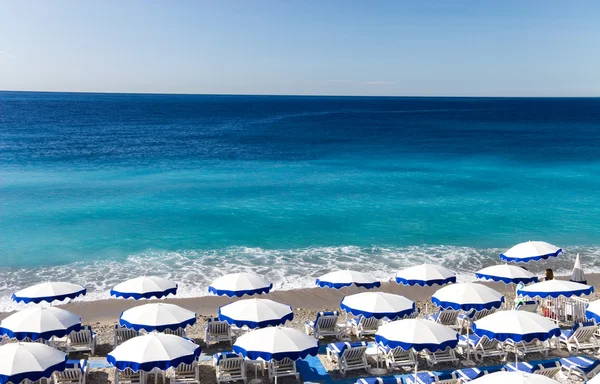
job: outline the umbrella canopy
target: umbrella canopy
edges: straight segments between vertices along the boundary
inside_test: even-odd
[[[356,316],[374,317],[378,319],[386,318],[391,319],[401,318],[411,314],[415,311],[415,303],[401,295],[379,292],[364,292],[344,297],[340,305],[341,309]]]
[[[155,331],[162,332],[167,329],[174,330],[188,326],[196,323],[196,314],[193,312],[173,304],[159,303],[153,303],[135,307],[125,311],[121,315],[119,321],[120,326],[136,330],[137,331],[144,330],[148,332]]]
[[[293,360],[303,359],[308,356],[316,356],[318,353],[318,340],[299,331],[291,328],[283,327],[270,327],[252,331],[238,338],[233,346],[233,351],[252,360],[263,360],[268,361],[272,359],[279,360],[286,358]]]
[[[251,295],[267,293],[272,289],[273,285],[271,282],[264,278],[253,273],[234,273],[232,274],[225,275],[215,280],[209,285],[208,290],[209,292],[220,296],[237,297],[241,297],[245,295]]]
[[[593,319],[598,323],[600,323],[600,300],[595,300],[597,301],[590,302],[587,306],[586,312],[586,316],[589,320]]]
[[[532,374],[521,372],[508,372],[502,371],[485,375],[470,382],[472,384],[504,384],[508,383],[513,384],[559,384],[559,382],[545,376],[537,374]]]
[[[552,298],[577,296],[588,295],[594,292],[594,287],[578,283],[561,280],[549,280],[546,281],[530,285],[517,290],[517,295],[526,296],[531,298],[535,297],[546,298]]]
[[[397,283],[410,286],[416,286],[414,285],[422,286],[443,285],[456,282],[456,274],[452,271],[442,266],[430,264],[423,264],[403,269],[398,272],[395,279]]]
[[[293,320],[294,314],[291,306],[283,304],[267,299],[255,299],[257,298],[237,301],[233,303],[220,307],[218,313],[219,320],[224,321],[231,325],[235,325],[239,327],[245,326],[252,329],[272,326],[283,325],[288,321]]]
[[[570,281],[579,283],[583,284],[587,284],[584,273],[582,268],[579,254],[577,254],[572,273],[570,280]]]
[[[19,340],[23,340],[27,338],[31,340],[48,340],[53,337],[63,337],[74,331],[79,331],[81,328],[81,318],[77,315],[71,312],[55,307],[43,308],[36,307],[24,309],[9,316],[0,322],[0,335],[5,336]]]
[[[11,299],[17,302],[30,303],[37,303],[46,302],[50,303],[54,301],[61,301],[67,299],[73,299],[86,294],[86,288],[80,285],[62,282],[47,282],[45,283],[37,284],[16,292],[12,294]]]
[[[470,310],[480,311],[485,309],[500,308],[504,300],[504,296],[500,293],[493,289],[483,285],[475,283],[457,283],[442,288],[435,292],[432,298],[432,302],[440,307],[445,309],[450,308],[456,310],[472,311]]]
[[[4,384],[8,382],[19,383],[26,379],[34,382],[42,378],[48,378],[55,372],[60,372],[64,371],[68,356],[64,353],[41,343],[11,343],[0,346],[0,384]]]
[[[161,370],[165,370],[171,367],[176,367],[183,363],[190,364],[199,357],[201,350],[200,346],[188,339],[173,335],[158,333],[152,333],[142,336],[135,337],[119,345],[111,352],[107,356],[108,363],[114,366],[121,371],[127,368],[131,368],[134,372],[143,371],[148,372],[156,368]]]
[[[427,350],[433,352],[456,347],[458,342],[458,333],[450,328],[430,320],[420,319],[405,319],[391,322],[380,327],[375,335],[376,343],[393,348],[399,347],[404,350],[408,350],[413,349],[417,351]]]
[[[175,295],[178,287],[177,284],[169,280],[155,276],[142,276],[140,277],[128,280],[117,285],[110,291],[110,295],[116,297],[121,297],[126,299],[131,298],[137,300],[141,299],[160,298],[165,297],[171,294]]]
[[[517,284],[521,283],[526,284],[538,282],[538,278],[532,273],[518,266],[504,264],[502,265],[497,265],[488,267],[480,270],[475,273],[476,277],[480,279],[497,282],[501,282],[505,284]]]
[[[340,289],[346,287],[355,286],[370,289],[381,286],[381,282],[367,274],[361,272],[346,270],[331,272],[316,279],[316,285],[320,287],[327,288]]]
[[[521,243],[514,246],[500,255],[501,259],[508,262],[527,262],[540,260],[558,256],[558,254],[562,252],[562,249],[546,242],[538,241],[530,241]]]
[[[510,310],[512,311],[500,311],[494,313],[474,322],[473,327],[473,332],[477,335],[481,337],[485,336],[489,339],[495,339],[501,342],[511,340],[515,342],[519,342],[523,341],[528,342],[535,340],[545,341],[553,337],[559,337],[561,333],[559,327],[551,320],[535,313],[523,311]]]

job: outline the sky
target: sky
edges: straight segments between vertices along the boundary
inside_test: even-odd
[[[479,1],[325,0],[278,1],[270,0],[161,1],[157,0],[49,1],[0,0],[0,90],[21,90],[95,92],[248,94],[451,96],[600,96],[600,0],[483,0]]]

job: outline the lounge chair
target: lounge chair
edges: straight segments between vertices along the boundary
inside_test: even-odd
[[[440,309],[437,313],[427,316],[426,319],[433,321],[451,328],[456,330],[460,329],[460,325],[458,322],[458,318],[459,312],[455,310],[449,309]]]
[[[308,335],[313,334],[315,338],[330,337],[341,338],[342,332],[337,324],[339,314],[335,311],[332,312],[319,312],[316,317],[314,321],[307,321],[305,324],[305,333]]]
[[[537,301],[531,300],[533,301],[521,301],[517,304],[515,308],[516,310],[525,311],[533,313],[537,313],[537,310],[539,306],[539,302]]]
[[[348,321],[348,325],[351,330],[351,333],[355,335],[361,340],[365,335],[375,335],[378,329],[379,325],[379,320],[373,317],[358,316]]]
[[[387,347],[389,346],[378,345],[378,350],[385,360],[386,365],[388,369],[393,369],[399,367],[405,366],[409,366],[414,367],[417,362],[417,357],[412,350],[404,350],[399,347],[393,348]]]
[[[337,363],[340,373],[345,376],[347,371],[364,369],[367,370],[371,367],[368,363],[366,354],[367,346],[366,342],[349,343],[347,342],[340,342],[338,343],[332,343],[327,345],[326,350],[328,360],[333,363]]]
[[[600,341],[596,338],[595,334],[598,328],[597,323],[594,320],[582,323],[575,323],[571,330],[562,330],[559,339],[559,345],[565,345],[570,354],[574,349],[577,354],[578,353],[583,350],[598,349],[600,348]]]
[[[417,308],[410,314],[406,315],[401,319],[415,319],[419,317],[420,315],[420,310],[421,309]]]
[[[579,376],[582,380],[588,380],[596,375],[600,373],[600,360],[590,358],[582,356],[573,357],[569,357],[560,359],[561,369],[562,373],[567,376],[567,381],[573,375]]]
[[[485,370],[482,370],[478,368],[472,367],[474,368],[466,368],[460,369],[453,371],[456,377],[460,379],[462,384],[476,379],[488,374],[500,371],[503,369],[501,368],[492,367]]]
[[[88,371],[88,367],[87,360],[79,360],[75,361],[69,360],[66,365],[66,369],[61,372],[55,372],[52,374],[52,378],[55,384],[85,384]]]
[[[386,376],[388,377],[378,377],[362,378],[357,380],[355,384],[403,384],[402,378],[398,377],[390,376]]]
[[[192,364],[185,364],[183,363],[176,367],[169,368],[168,375],[170,384],[200,384],[200,378],[198,362],[194,361]]]
[[[521,341],[519,342],[515,342],[511,340],[504,341],[504,350],[507,352],[511,352],[519,355],[520,356],[524,356],[531,353],[541,353],[545,357],[547,357],[549,352],[550,346],[548,341],[543,342],[538,340],[534,340],[530,342]]]
[[[144,384],[146,380],[146,376],[147,374],[143,371],[134,372],[131,368],[126,368],[125,370],[121,371],[115,368],[114,379],[114,384]]]
[[[129,329],[124,327],[120,327],[119,325],[115,325],[114,333],[114,337],[113,344],[115,348],[120,344],[121,344],[126,341],[135,337],[139,336],[139,332],[133,329]]]
[[[162,333],[167,334],[174,335],[185,338],[187,337],[187,333],[185,328],[178,328],[174,330],[169,329],[165,329]]]
[[[506,361],[507,354],[498,341],[494,339],[490,339],[486,336],[480,337],[471,333],[468,337],[464,335],[459,335],[459,344],[462,354],[466,354],[466,349],[469,348],[477,361],[482,362],[485,357],[494,357],[501,356],[503,361]]]
[[[454,349],[448,347],[445,351],[430,352],[426,350],[423,351],[423,354],[429,367],[431,367],[439,363],[448,362],[454,364],[458,364],[459,360],[456,356]]]
[[[96,335],[89,326],[83,326],[80,331],[76,332],[72,332],[67,336],[66,341],[66,353],[77,352],[90,352],[91,356],[95,354],[96,344]]]
[[[205,341],[207,345],[214,343],[218,343],[227,341],[231,345],[233,344],[233,340],[230,326],[227,322],[223,322],[216,318],[210,318],[207,323],[205,331]]]
[[[232,352],[226,352],[222,353],[218,353],[213,356],[213,359],[215,366],[216,377],[217,383],[226,382],[242,381],[246,384],[247,380],[245,361],[243,357]]]
[[[552,378],[561,370],[561,364],[557,361],[551,361],[538,364],[532,364],[525,362],[512,363],[504,365],[504,370],[511,372],[520,371],[528,373],[537,374]]]
[[[299,380],[299,374],[296,368],[296,362],[288,358],[285,358],[281,360],[273,360],[269,361],[268,366],[268,371],[270,380],[276,384],[279,378],[293,376],[297,380]]]
[[[460,379],[453,373],[448,373],[450,372],[436,374],[432,372],[420,372],[420,373],[408,375],[405,379],[406,384],[460,384]]]
[[[459,325],[459,329],[471,329],[472,323],[481,319],[487,316],[496,312],[495,308],[490,309],[484,309],[480,311],[474,311],[474,310],[467,312],[460,313],[457,320]]]

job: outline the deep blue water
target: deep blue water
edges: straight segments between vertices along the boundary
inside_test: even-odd
[[[576,252],[581,252],[587,267],[600,266],[600,99],[470,98],[408,98],[146,95],[0,92],[0,302],[11,290],[36,281],[64,276],[74,269],[83,282],[102,290],[135,271],[168,273],[188,288],[187,294],[196,294],[224,270],[252,268],[271,277],[282,288],[311,284],[312,278],[327,269],[341,267],[369,269],[382,277],[407,264],[433,258],[464,273],[497,262],[497,253],[523,240],[544,240],[563,247],[567,252],[555,267],[569,267]]]

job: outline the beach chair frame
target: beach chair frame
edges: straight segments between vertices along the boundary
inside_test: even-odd
[[[212,343],[229,342],[230,345],[233,345],[233,338],[230,325],[226,322],[219,321],[216,317],[213,319],[209,319],[205,329],[205,342],[209,347]]]
[[[426,362],[429,367],[433,367],[435,364],[448,362],[458,366],[459,360],[456,356],[455,350],[449,347],[442,351],[431,352],[427,350],[422,351],[425,359],[426,359]]]
[[[95,354],[96,344],[97,344],[96,337],[92,330],[90,326],[83,326],[80,331],[76,332],[71,332],[66,338],[66,353],[77,352],[90,352],[91,356]]]
[[[170,329],[165,329],[162,333],[166,334],[175,335],[184,338],[188,337],[187,336],[187,332],[185,328],[178,328],[174,330]]]
[[[191,364],[186,364],[182,363],[177,367],[171,367],[168,372],[169,382],[171,384],[200,384],[200,376],[198,363],[199,362],[195,361]]]
[[[358,322],[354,321],[349,321],[349,325],[351,328],[351,332],[355,335],[360,339],[367,335],[375,335],[379,327],[379,320],[373,317],[369,317],[361,316]]]
[[[600,342],[596,336],[596,332],[599,330],[594,320],[592,325],[580,325],[568,338],[561,334],[558,340],[560,345],[565,345],[569,353],[573,352],[578,353],[582,351],[593,349],[600,349]]]
[[[247,378],[245,361],[243,357],[239,356],[237,357],[223,357],[219,359],[215,366],[216,377],[217,383],[225,382],[229,382],[242,381],[247,384]]]
[[[335,312],[331,314],[322,315],[318,315],[314,322],[309,322],[305,323],[305,333],[308,335],[313,334],[315,338],[319,339],[325,337],[334,337],[339,339],[342,335],[342,332],[340,328],[337,323],[339,316],[340,315]]]
[[[459,311],[451,309],[440,309],[436,314],[428,316],[427,319],[446,326],[453,329],[458,330],[462,327],[458,320]]]
[[[544,341],[534,340],[530,342],[521,341],[519,342],[515,342],[511,340],[504,341],[504,350],[507,352],[511,352],[519,355],[520,356],[524,356],[531,353],[541,353],[544,357],[548,356],[550,348],[549,341]]]
[[[465,340],[470,346],[476,361],[482,362],[487,357],[502,357],[502,361],[506,361],[507,357],[507,353],[502,346],[498,341],[494,339],[490,339],[486,336],[482,336],[475,344],[470,340]]]
[[[120,344],[135,337],[139,336],[139,332],[133,329],[129,329],[124,327],[121,327],[117,324],[114,329],[114,334],[113,345],[115,348]]]
[[[268,364],[268,372],[270,380],[276,384],[279,378],[285,377],[294,376],[297,381],[299,380],[299,374],[296,367],[296,362],[288,358],[285,358],[281,360],[270,360]]]
[[[598,365],[588,373],[585,372],[580,368],[575,365],[567,366],[564,365],[561,358],[561,372],[565,375],[567,380],[569,380],[573,374],[574,375],[579,377],[585,381],[588,380],[597,375],[600,374],[600,364]],[[586,357],[578,357],[582,358],[586,359]]]
[[[89,366],[87,363],[82,373],[82,368],[78,365],[72,368],[68,368],[61,372],[55,372],[52,374],[52,378],[55,384],[86,384],[86,379],[89,368]]]
[[[329,348],[326,349],[328,360],[333,363],[337,363],[340,372],[344,377],[349,370],[358,370],[363,369],[367,371],[370,369],[366,354],[367,346],[347,347],[340,356],[336,352]]]
[[[378,345],[378,349],[381,356],[382,355],[385,361],[387,369],[391,369],[398,368],[404,366],[409,366],[414,367],[417,363],[417,357],[413,350],[405,350],[399,347],[387,349],[380,345]]]
[[[114,384],[144,384],[146,381],[146,376],[147,374],[143,371],[134,372],[131,368],[126,368],[125,370],[121,371],[116,368],[114,370]]]

